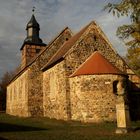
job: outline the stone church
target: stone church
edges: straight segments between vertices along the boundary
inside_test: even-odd
[[[20,69],[10,82],[7,88],[7,104],[6,113],[16,116],[27,117],[36,117],[40,116],[65,120],[75,120],[87,122],[116,121],[116,91],[117,93],[116,84],[119,77],[127,77],[127,81],[128,93],[135,90],[139,87],[140,82],[139,78],[129,67],[121,57],[115,50],[99,26],[94,20],[74,35],[71,30],[67,27],[60,32],[53,40],[46,45],[39,37],[39,33],[40,27],[34,15],[33,14],[26,28],[27,32],[27,36],[22,45],[20,50],[22,55]]]

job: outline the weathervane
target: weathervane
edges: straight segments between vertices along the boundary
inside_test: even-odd
[[[32,11],[34,15],[34,13],[36,8],[35,7],[34,5]]]

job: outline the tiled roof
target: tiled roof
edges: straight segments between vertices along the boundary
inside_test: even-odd
[[[125,74],[119,70],[119,69],[114,66],[102,55],[97,51],[95,51],[80,67],[69,77],[72,77],[82,75],[87,75],[102,74]]]
[[[66,42],[65,42],[64,46],[63,44],[62,46],[54,55],[42,69],[43,70],[50,66],[59,60],[64,57],[64,56],[72,47],[78,39],[79,39],[89,26],[89,25],[93,23],[95,21],[92,22],[85,27],[72,37]]]

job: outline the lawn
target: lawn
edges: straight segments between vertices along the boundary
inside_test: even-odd
[[[93,123],[87,123],[75,122],[71,121],[67,122],[59,120],[44,118],[21,118],[8,115],[1,113],[0,116],[0,140],[140,140],[140,132],[139,128],[140,126],[140,122],[133,122],[132,125],[135,128],[137,128],[135,132],[132,132],[128,134],[122,135],[117,135],[114,133],[116,128],[116,124],[114,123],[103,123],[99,124]]]

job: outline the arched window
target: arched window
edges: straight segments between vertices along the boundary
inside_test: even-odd
[[[117,94],[117,88],[118,80],[115,80],[113,83],[113,93],[116,94]]]

